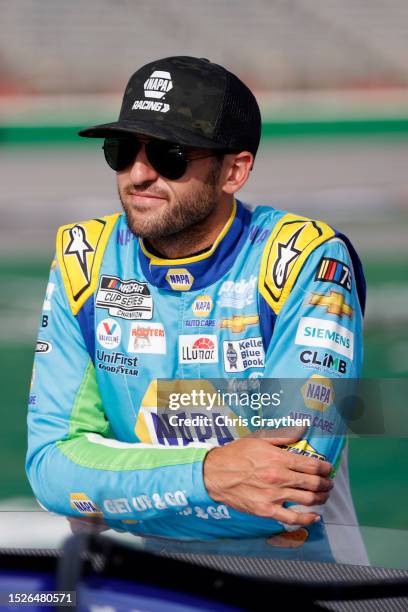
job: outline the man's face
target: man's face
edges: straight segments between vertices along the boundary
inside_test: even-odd
[[[222,161],[214,157],[208,157],[204,159],[193,159],[210,154],[208,150],[198,149],[189,151],[189,159],[193,158],[187,165],[186,173],[178,180],[170,180],[161,176],[152,166],[147,159],[144,145],[149,139],[145,137],[140,137],[141,148],[134,160],[126,169],[117,173],[117,181],[119,196],[126,215],[129,228],[135,235],[149,239],[163,238],[186,230],[205,220],[214,212],[221,194],[220,180]]]

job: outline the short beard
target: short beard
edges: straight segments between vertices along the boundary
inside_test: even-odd
[[[201,189],[193,194],[180,197],[173,206],[161,212],[159,216],[140,220],[134,219],[119,191],[119,196],[126,216],[128,227],[135,236],[154,241],[157,248],[176,243],[180,246],[184,245],[187,249],[190,242],[193,246],[206,232],[206,222],[217,207],[218,193],[217,188],[222,166],[222,158],[218,157],[211,158],[211,166],[207,177]]]

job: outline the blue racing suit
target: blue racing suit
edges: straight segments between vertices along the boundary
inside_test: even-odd
[[[338,469],[344,458],[345,435],[326,435],[336,429],[336,405],[332,381],[359,377],[362,364],[362,316],[366,289],[359,259],[347,238],[324,223],[267,207],[257,207],[253,212],[235,200],[231,216],[209,251],[188,258],[163,260],[130,232],[123,213],[60,227],[41,318],[29,404],[27,473],[37,499],[48,510],[65,515],[101,517],[112,528],[141,535],[160,536],[188,540],[267,537],[282,543],[301,540],[320,550],[320,559],[332,559],[333,549],[325,527],[325,512],[331,512],[328,522],[355,523],[346,471],[336,473],[333,499],[318,510],[323,516],[323,523],[295,531],[275,520],[244,513],[214,501],[207,493],[203,479],[203,462],[210,447],[227,443],[255,428],[251,420],[208,424],[172,425],[158,409],[158,379],[170,379],[180,381],[222,379],[228,383],[241,379],[303,379],[300,393],[289,403],[292,418],[311,414],[310,425],[299,442],[288,446],[287,450],[330,461]],[[231,405],[231,415],[241,410]],[[282,416],[282,405],[273,414]]]

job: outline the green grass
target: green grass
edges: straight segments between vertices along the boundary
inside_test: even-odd
[[[2,353],[1,366],[4,378],[7,383],[3,395],[3,414],[8,416],[3,421],[0,439],[0,464],[6,468],[2,470],[1,479],[1,491],[0,498],[31,495],[31,490],[25,475],[24,465],[26,449],[26,424],[27,404],[33,357],[33,346],[17,347],[3,345],[1,349]]]

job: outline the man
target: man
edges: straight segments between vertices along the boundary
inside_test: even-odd
[[[233,73],[205,59],[174,57],[153,62],[136,71],[127,85],[118,121],[80,131],[81,136],[103,138],[106,162],[116,171],[118,190],[124,213],[64,226],[57,233],[57,259],[53,262],[40,328],[29,418],[28,475],[36,496],[47,509],[74,517],[101,518],[110,527],[143,535],[204,540],[223,538],[267,538],[271,545],[310,548],[311,559],[332,560],[336,536],[330,535],[329,523],[356,525],[344,457],[334,482],[330,480],[341,461],[345,437],[325,434],[336,431],[336,411],[330,377],[358,377],[362,360],[361,324],[365,290],[359,260],[348,240],[324,223],[261,206],[252,213],[233,197],[247,180],[258,148],[261,124],[259,109],[253,94]],[[311,415],[310,428],[270,437],[250,421],[199,422],[175,421],[159,411],[160,379],[181,380],[183,392],[192,380],[224,379],[229,382],[258,377],[265,379],[304,378],[305,387],[281,410]],[[277,405],[281,404],[283,389],[278,390]],[[361,549],[353,557],[362,563]]]

